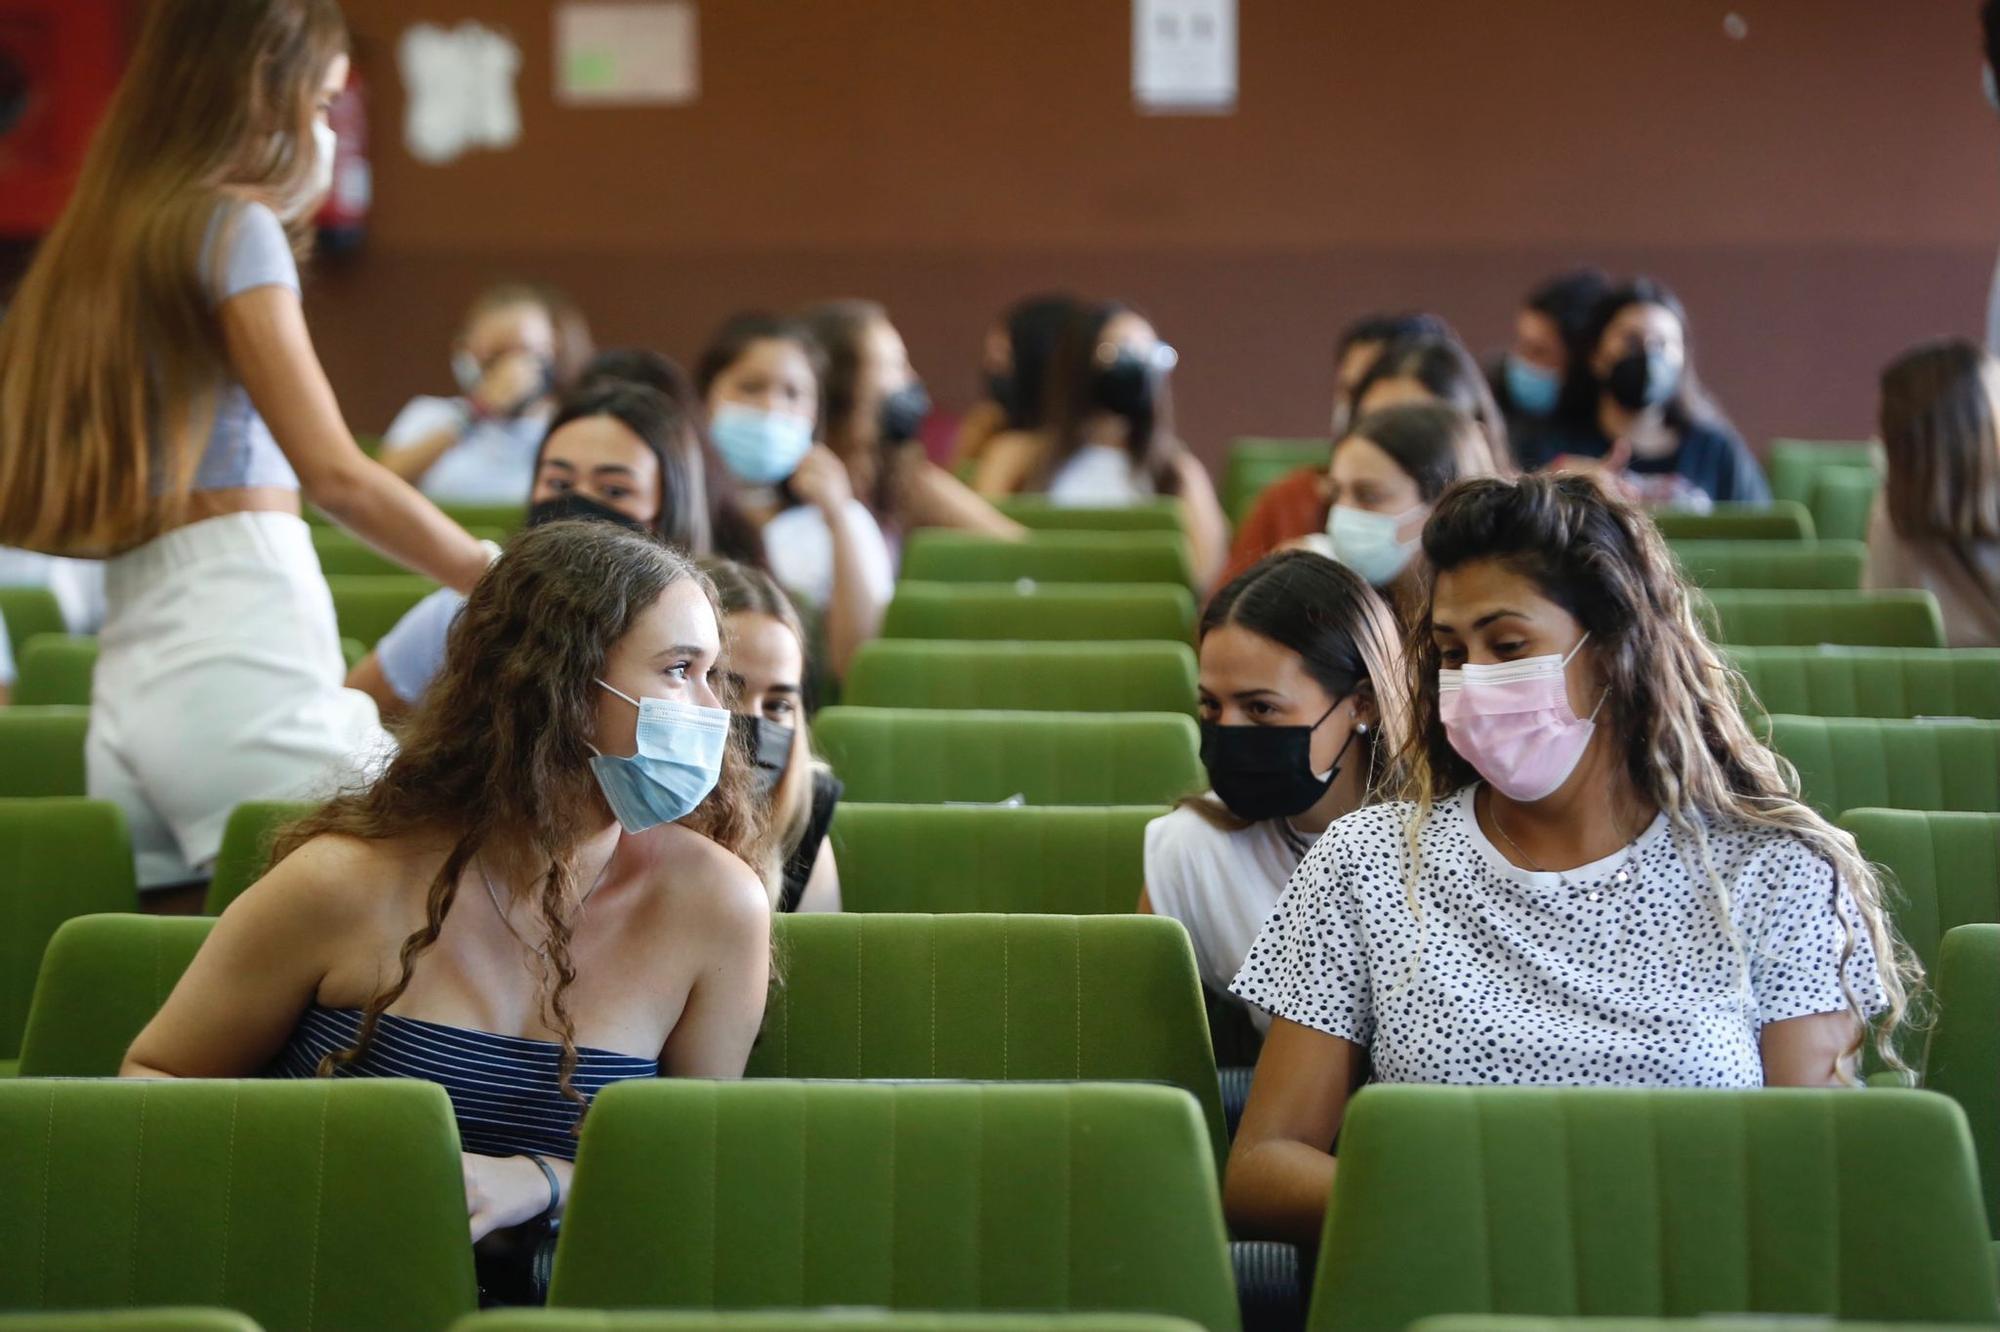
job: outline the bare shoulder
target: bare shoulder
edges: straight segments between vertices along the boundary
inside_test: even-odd
[[[341,934],[401,911],[410,894],[405,889],[418,878],[435,871],[443,850],[419,839],[403,838],[377,841],[344,834],[317,835],[291,852],[248,888],[228,910],[238,915],[283,917],[292,929]]]
[[[681,930],[698,929],[711,941],[722,942],[750,933],[768,935],[770,907],[765,885],[746,862],[705,836],[671,823],[645,834],[650,859],[647,874],[663,917]]]

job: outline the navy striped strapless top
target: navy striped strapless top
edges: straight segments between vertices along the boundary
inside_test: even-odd
[[[464,1150],[477,1154],[504,1156],[532,1153],[574,1160],[578,1146],[573,1130],[580,1109],[559,1092],[560,1043],[507,1036],[385,1013],[364,1056],[342,1068],[337,1076],[417,1078],[440,1084],[452,1102]],[[269,1077],[313,1078],[324,1055],[352,1048],[363,1018],[361,1011],[310,1006],[288,1042],[266,1071]],[[580,1046],[571,1085],[588,1100],[613,1082],[659,1076],[656,1060]]]

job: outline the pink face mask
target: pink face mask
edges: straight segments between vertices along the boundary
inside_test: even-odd
[[[1553,654],[1493,665],[1469,665],[1461,670],[1444,669],[1439,671],[1440,715],[1451,745],[1494,788],[1516,802],[1530,803],[1546,798],[1565,782],[1577,766],[1594,733],[1596,712],[1587,720],[1576,719],[1568,701],[1565,668],[1590,635],[1586,634],[1566,657]]]

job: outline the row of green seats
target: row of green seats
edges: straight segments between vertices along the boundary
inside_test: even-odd
[[[540,1309],[496,1309],[457,1321],[450,1332],[1198,1332],[1198,1325],[1184,1319],[1148,1314],[1055,1314],[915,1313],[852,1309],[691,1313],[683,1311]],[[1409,1332],[1771,1332],[1772,1320],[1766,1317],[1638,1318],[1578,1318],[1495,1315],[1441,1315],[1412,1322]],[[178,1308],[62,1313],[0,1314],[0,1332],[262,1332],[254,1321],[227,1309]],[[1945,1323],[1870,1323],[1788,1316],[1783,1319],[1785,1332],[1944,1332]]]
[[[437,505],[444,514],[469,531],[495,531],[509,535],[521,529],[526,521],[526,502],[493,504],[448,502]],[[306,521],[317,528],[334,528],[333,520],[322,512],[308,506],[305,513]]]
[[[312,539],[323,574],[328,576],[351,575],[406,575],[408,571],[348,532],[328,526],[315,526],[312,530]],[[467,527],[468,533],[477,539],[503,541],[509,534],[510,528],[496,525]]]
[[[931,527],[911,533],[902,552],[901,577],[918,582],[1007,582],[1017,580],[1074,583],[1163,583],[1190,587],[1194,576],[1187,542],[1180,533],[1159,531],[1037,531],[1013,540]]]
[[[1812,511],[1818,535],[1828,538],[1865,539],[1869,517],[1880,489],[1883,464],[1880,446],[1869,442],[1834,442],[1781,439],[1773,441],[1767,457],[1767,469],[1774,500],[1804,504]]]
[[[1692,1316],[1709,1311],[1971,1324],[2000,1318],[1961,1109],[1946,1098],[1919,1091],[1768,1090],[1712,1092],[1379,1085],[1356,1095],[1341,1130],[1341,1179],[1327,1217],[1306,1329],[1395,1328],[1441,1313]],[[1196,1105],[1176,1088],[1118,1085],[886,1084],[658,1079],[619,1083],[599,1096],[587,1117],[552,1276],[551,1309],[1119,1312],[1181,1317],[1210,1332],[1241,1328],[1215,1181]],[[2,1306],[18,1309],[218,1303],[272,1326],[439,1329],[472,1312],[474,1292],[456,1128],[440,1087],[392,1080],[117,1082],[21,1080],[0,1084],[0,1142],[35,1143],[35,1151],[0,1152]]]
[[[44,633],[29,639],[24,647],[17,647],[17,677],[11,701],[21,707],[87,705],[91,699],[92,679],[100,645],[94,636]],[[344,660],[350,668],[368,651],[358,640],[343,637],[341,645]]]

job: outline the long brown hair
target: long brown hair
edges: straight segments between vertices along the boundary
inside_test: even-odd
[[[1713,868],[1704,816],[1734,819],[1791,836],[1832,867],[1836,885],[1854,896],[1890,1007],[1872,1024],[1863,1003],[1848,991],[1849,1010],[1890,1068],[1904,1068],[1891,1041],[1922,972],[1893,929],[1882,879],[1859,851],[1854,839],[1801,801],[1796,769],[1755,736],[1737,701],[1749,693],[1741,676],[1708,641],[1695,616],[1688,589],[1659,530],[1642,511],[1607,494],[1587,475],[1543,475],[1507,480],[1488,478],[1463,481],[1445,494],[1423,531],[1424,553],[1435,576],[1480,560],[1497,560],[1529,579],[1585,628],[1607,687],[1601,727],[1623,744],[1623,768],[1635,788],[1667,815],[1680,846],[1690,852],[1715,893],[1721,923],[1747,969],[1747,948],[1730,918],[1729,889]],[[1476,770],[1453,748],[1443,728],[1439,700],[1440,652],[1430,630],[1433,609],[1427,604],[1406,640],[1414,721],[1403,767],[1406,799],[1415,805],[1408,831],[1412,853],[1434,803],[1479,780]],[[1840,961],[1842,989],[1858,932],[1834,899],[1844,938]]]
[[[519,534],[472,592],[449,632],[443,668],[400,734],[401,748],[382,776],[367,788],[345,794],[279,834],[274,863],[318,836],[339,835],[374,841],[428,833],[449,836],[451,846],[427,891],[425,924],[403,939],[398,978],[368,1002],[354,1046],[322,1061],[323,1076],[363,1055],[382,1016],[405,992],[419,957],[436,941],[464,875],[483,846],[500,839],[518,841],[550,864],[535,893],[547,937],[542,974],[547,1022],[561,1037],[560,1086],[565,1097],[582,1104],[570,1082],[577,1052],[567,995],[575,974],[570,954],[573,904],[582,890],[571,861],[575,848],[604,818],[604,802],[589,764],[600,677],[611,649],[670,585],[692,579],[715,606],[712,586],[685,556],[649,537],[604,522],[564,521]],[[776,868],[744,760],[731,746],[716,791],[684,823],[769,875]]]
[[[311,233],[302,205],[311,185],[316,94],[331,62],[346,51],[346,29],[334,0],[157,0],[65,209],[42,244],[0,329],[0,542],[60,553],[109,553],[128,548],[178,521],[198,460],[195,453],[227,361],[200,272],[200,250],[214,223],[213,254],[225,254],[241,209],[216,222],[220,203],[261,203],[286,219],[296,252],[303,256]]]
[[[1879,428],[1888,463],[1885,491],[1886,515],[1897,534],[1909,541],[1946,543],[1976,572],[1981,566],[1972,556],[1973,546],[2000,540],[2000,362],[1979,346],[1962,338],[1920,344],[1897,358],[1881,372]]]

